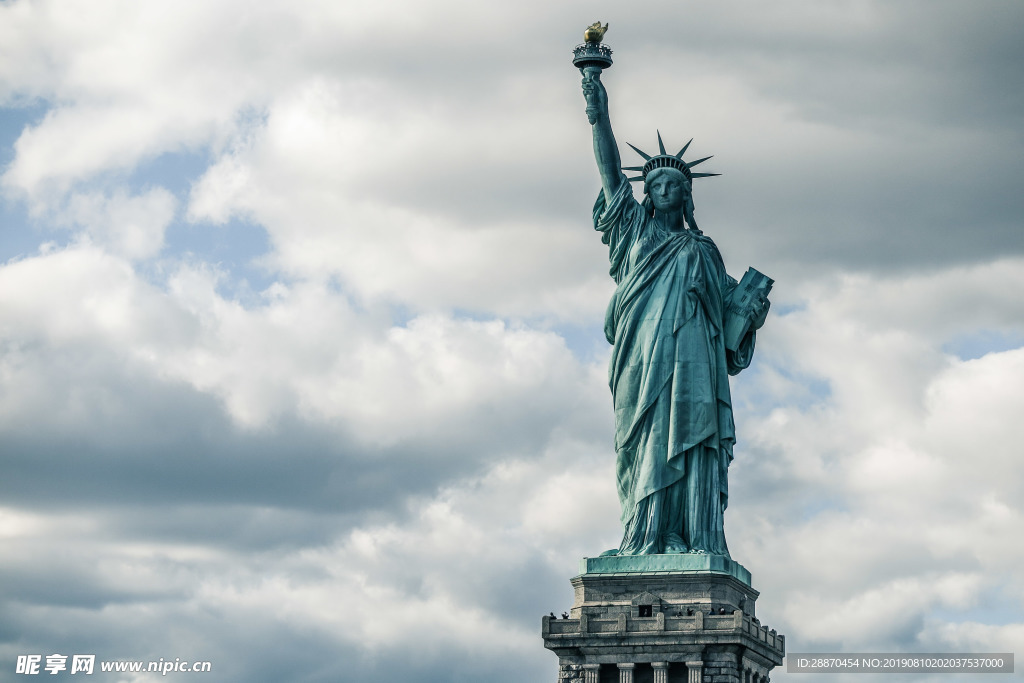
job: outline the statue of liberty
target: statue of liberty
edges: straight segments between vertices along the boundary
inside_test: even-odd
[[[594,226],[609,249],[610,274],[618,285],[605,314],[605,335],[613,347],[608,376],[614,404],[617,484],[624,532],[620,547],[606,554],[707,553],[729,557],[722,518],[728,502],[728,469],[733,456],[735,437],[729,378],[750,365],[757,331],[764,323],[770,306],[767,297],[772,281],[751,268],[740,283],[728,275],[715,242],[701,232],[694,219],[692,180],[718,174],[694,172],[690,169],[710,157],[686,163],[682,158],[689,143],[677,154],[668,154],[658,132],[659,153],[652,156],[630,145],[644,160],[643,165],[624,169],[640,173],[628,179],[620,169],[620,156],[609,120],[607,91],[601,81],[600,66],[583,67],[583,90],[593,131],[594,150],[603,188],[593,209]],[[643,203],[635,200],[629,181],[643,182]]]

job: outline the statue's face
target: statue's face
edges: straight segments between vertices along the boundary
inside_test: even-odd
[[[656,210],[664,212],[679,211],[684,208],[686,192],[685,181],[681,173],[673,173],[663,172],[657,174],[654,178],[647,180],[648,193],[651,198]]]

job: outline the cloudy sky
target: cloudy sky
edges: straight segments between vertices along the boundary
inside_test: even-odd
[[[726,529],[733,555],[753,573],[762,621],[786,634],[790,651],[1016,652],[1024,656],[1024,192],[1024,4],[1002,2],[566,2],[134,0],[5,0],[0,15],[0,681],[14,681],[17,654],[92,653],[102,659],[210,660],[216,681],[554,681],[557,662],[539,638],[540,615],[569,609],[577,559],[617,545],[619,534],[602,313],[614,286],[589,212],[599,183],[572,50],[587,23],[607,20],[616,63],[605,76],[619,143],[656,147],[656,129],[724,175],[696,183],[696,215],[737,277],[750,265],[776,278],[772,309],[751,368],[733,380],[739,434]]]

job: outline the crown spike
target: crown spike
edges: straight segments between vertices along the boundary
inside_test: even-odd
[[[650,160],[651,156],[642,151],[630,143],[625,143],[629,146],[642,157],[646,160]]]
[[[719,173],[690,173],[693,178],[710,177],[723,175]]]
[[[691,138],[684,146],[675,156],[680,159],[682,159],[682,155],[685,153],[689,146],[692,142],[693,138]]]
[[[622,167],[622,170],[627,171],[637,171],[641,172],[643,171],[643,167],[642,166],[638,167],[634,166],[635,167]]]
[[[656,130],[657,134],[659,149],[661,155],[666,155],[667,153],[660,134],[660,130]]]
[[[638,181],[642,181],[646,179],[642,175],[640,176],[631,177],[627,178],[627,181],[633,182]]]
[[[687,168],[690,168],[699,164],[713,157],[712,154],[711,156],[705,157],[686,164]]]

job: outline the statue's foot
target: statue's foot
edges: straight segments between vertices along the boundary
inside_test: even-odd
[[[690,550],[688,546],[679,534],[666,534],[665,541],[664,553],[669,554],[683,554],[689,552]]]
[[[614,548],[603,552],[600,555],[600,557],[616,556],[620,553],[618,548]]]

